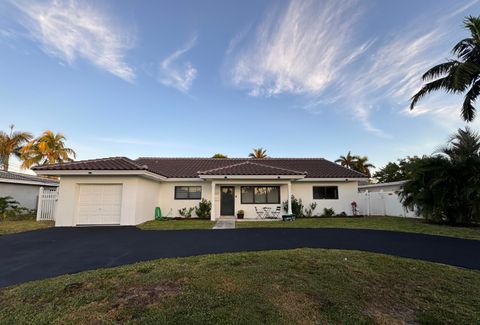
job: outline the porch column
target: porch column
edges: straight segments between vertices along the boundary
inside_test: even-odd
[[[291,193],[291,181],[289,181],[288,184],[288,209],[287,214],[291,215],[292,214],[292,210]]]
[[[211,186],[211,220],[214,221],[215,219],[215,189],[216,185],[215,182],[212,181]]]

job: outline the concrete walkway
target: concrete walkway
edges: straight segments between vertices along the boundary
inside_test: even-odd
[[[233,217],[221,217],[215,224],[213,228],[214,229],[235,229],[235,218]]]

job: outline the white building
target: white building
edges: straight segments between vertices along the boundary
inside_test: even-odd
[[[283,202],[287,202],[287,209],[282,214],[291,213],[291,195],[302,199],[305,206],[313,202],[318,203],[314,214],[321,214],[324,208],[332,208],[338,213],[352,214],[351,203],[358,199],[358,182],[368,179],[365,175],[320,158],[271,158],[261,159],[227,158],[223,159],[209,158],[141,158],[134,160],[123,157],[107,158],[36,167],[35,172],[40,175],[54,175],[60,177],[59,196],[55,219],[57,226],[67,226],[105,224],[136,225],[153,219],[155,207],[160,207],[164,215],[171,210],[172,216],[179,217],[178,209],[197,206],[202,197],[212,202],[211,220],[215,220],[222,216],[234,216],[240,208],[245,211],[245,218],[257,218],[256,208],[261,211],[265,208],[277,209]]]

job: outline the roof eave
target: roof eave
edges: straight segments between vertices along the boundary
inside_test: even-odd
[[[166,180],[167,178],[158,174],[145,170],[35,170],[36,175],[66,176],[126,176],[142,176],[158,180]]]

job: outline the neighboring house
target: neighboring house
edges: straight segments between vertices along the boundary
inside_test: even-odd
[[[364,185],[360,185],[359,183],[358,189],[360,193],[365,192],[368,190],[368,192],[396,192],[396,193],[400,192],[402,185],[407,181],[398,181],[394,182],[384,183],[379,183]]]
[[[40,186],[49,189],[57,188],[59,185],[58,181],[41,177],[19,173],[12,172],[0,171],[0,197],[4,197],[9,196],[18,202],[21,207],[32,209],[36,209],[37,207]]]
[[[256,159],[230,158],[221,159],[205,158],[141,158],[134,160],[123,157],[108,158],[82,161],[33,168],[38,175],[60,175],[60,184],[58,205],[56,211],[56,226],[65,226],[104,224],[134,225],[153,219],[155,207],[160,206],[164,215],[171,211],[174,216],[179,216],[178,209],[197,206],[202,197],[212,202],[211,220],[215,220],[222,216],[234,216],[239,209],[245,210],[245,218],[258,218],[255,209],[270,207],[274,209],[288,200],[288,211],[283,212],[291,212],[291,195],[301,199],[305,205],[315,201],[318,205],[315,214],[321,214],[324,208],[332,208],[338,213],[352,214],[350,203],[358,198],[357,182],[368,178],[364,175],[321,158],[278,158]]]

